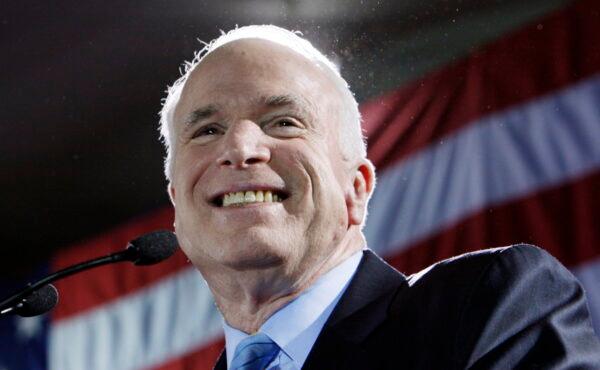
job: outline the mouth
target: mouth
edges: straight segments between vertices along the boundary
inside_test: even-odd
[[[262,190],[251,190],[232,192],[223,193],[216,196],[211,199],[210,203],[217,207],[239,207],[251,204],[262,203],[280,203],[289,197],[288,193],[282,190],[269,189],[271,190],[260,189]]]

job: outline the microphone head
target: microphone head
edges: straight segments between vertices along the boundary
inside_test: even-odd
[[[162,261],[174,254],[178,247],[178,242],[174,233],[167,230],[159,230],[141,236],[131,241],[127,247],[127,251],[131,254],[130,260],[136,265],[151,265]]]
[[[48,284],[37,290],[30,294],[30,295],[23,299],[22,303],[14,311],[14,313],[23,317],[31,317],[43,314],[54,308],[58,302],[58,291],[52,284]]]

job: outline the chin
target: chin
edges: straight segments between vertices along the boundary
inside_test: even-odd
[[[280,267],[290,263],[293,258],[289,237],[278,237],[282,235],[291,235],[289,230],[273,231],[278,228],[262,226],[233,230],[217,235],[206,235],[210,232],[196,232],[190,241],[189,248],[181,247],[198,268],[202,270],[201,265],[209,269],[221,266],[240,271],[246,270],[265,269]]]
[[[281,266],[285,260],[281,254],[271,248],[257,248],[253,246],[254,248],[250,249],[246,246],[243,251],[239,249],[235,250],[230,250],[229,252],[222,255],[221,263],[235,270],[246,270],[267,269]]]
[[[223,243],[222,256],[221,262],[231,268],[236,270],[263,269],[280,266],[286,262],[290,257],[287,252],[288,242],[279,238],[273,238],[273,231],[265,228],[255,228],[242,233],[240,233],[232,241]]]

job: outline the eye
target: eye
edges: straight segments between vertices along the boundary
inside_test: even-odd
[[[275,122],[275,126],[278,127],[296,127],[297,125],[293,122],[291,120],[283,119]]]
[[[281,117],[272,121],[264,126],[263,128],[266,133],[274,137],[289,138],[297,137],[302,134],[304,126],[297,120],[292,118],[286,117]]]
[[[193,134],[193,138],[195,138],[203,136],[209,136],[216,135],[220,134],[221,130],[217,127],[213,125],[207,125],[202,127]]]

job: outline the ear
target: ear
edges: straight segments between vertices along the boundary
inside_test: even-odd
[[[167,192],[169,196],[171,202],[174,207],[175,205],[175,189],[171,182],[169,182],[169,183],[167,186]]]
[[[374,187],[375,179],[374,167],[368,159],[363,159],[352,175],[352,186],[347,194],[346,201],[347,205],[349,225],[361,225],[365,217],[367,204]]]

